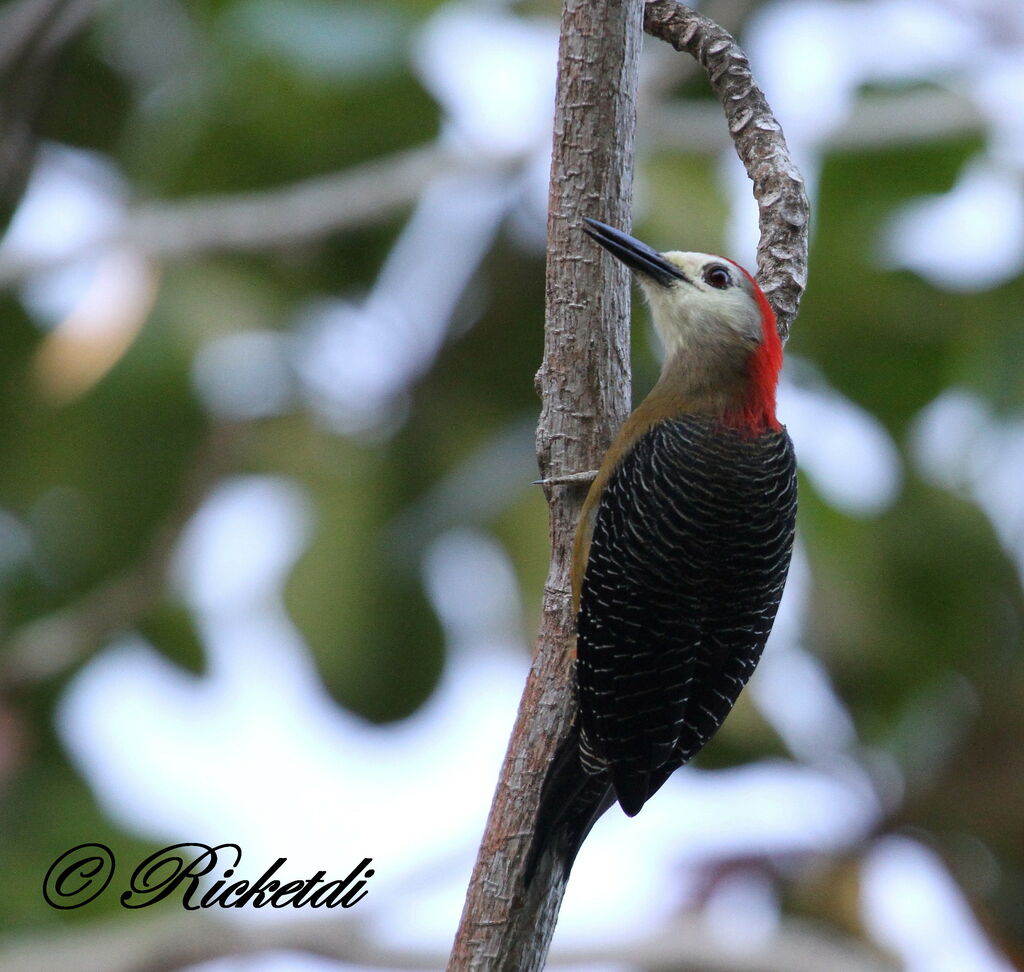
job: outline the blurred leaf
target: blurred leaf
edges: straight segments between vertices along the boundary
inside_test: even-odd
[[[158,648],[166,658],[184,670],[201,676],[206,670],[206,655],[192,615],[184,605],[165,599],[156,609],[143,618],[138,626],[139,634],[150,644]]]
[[[410,714],[428,697],[439,677],[444,655],[439,624],[425,599],[416,564],[394,566],[382,546],[381,523],[386,521],[400,483],[389,481],[383,451],[325,437],[291,423],[281,423],[277,429],[279,450],[272,459],[278,469],[294,463],[312,496],[315,513],[314,538],[289,579],[287,589],[287,609],[313,650],[327,689],[343,706],[373,721],[389,721]]]
[[[955,373],[956,347],[963,338],[974,298],[938,292],[910,274],[889,272],[882,267],[881,231],[897,204],[920,195],[949,190],[964,160],[978,149],[976,141],[883,152],[831,156],[823,169],[810,262],[811,279],[789,347],[791,351],[814,360],[838,389],[871,412],[895,432],[948,385]],[[972,334],[984,329],[981,320]]]
[[[810,626],[815,648],[825,658],[845,700],[851,705],[868,742],[882,742],[891,731],[896,717],[918,689],[953,671],[970,674],[1011,643],[1024,612],[1016,571],[997,544],[988,520],[972,505],[911,478],[899,502],[884,515],[869,521],[852,521],[823,506],[808,486],[801,493],[801,520],[813,563],[815,591]]]

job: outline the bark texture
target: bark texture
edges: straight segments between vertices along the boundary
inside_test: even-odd
[[[580,230],[583,215],[629,228],[639,51],[642,35],[642,0],[565,0],[562,17],[550,187],[544,359],[536,379],[543,401],[537,436],[538,461],[542,478],[596,468],[630,406],[629,329],[629,280],[625,268],[611,268]],[[544,772],[571,721],[568,647],[573,635],[570,584],[570,549],[585,485],[548,488],[552,559],[544,591],[542,620],[534,660],[502,770],[448,969],[531,970],[543,968],[567,876],[539,870],[528,894],[523,894],[522,875]]]

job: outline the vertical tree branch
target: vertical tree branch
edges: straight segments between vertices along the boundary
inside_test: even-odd
[[[581,216],[588,215],[628,228],[630,221],[633,151],[639,52],[642,36],[642,0],[565,0],[561,25],[549,207],[544,358],[536,380],[544,402],[536,436],[540,471],[545,477],[595,468],[629,409],[629,283],[626,269],[607,266],[596,247],[586,246],[580,230]],[[570,723],[569,650],[574,631],[570,586],[570,551],[583,490],[577,487],[549,488],[549,522],[552,554],[535,657],[498,784],[448,969],[542,969],[568,875],[538,870],[528,894],[522,890],[522,875],[544,772]]]

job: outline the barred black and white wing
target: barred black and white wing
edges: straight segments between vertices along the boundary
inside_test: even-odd
[[[796,472],[792,445],[784,429],[755,435],[697,415],[660,421],[641,436],[610,477],[598,508],[580,595],[576,662],[581,760],[587,772],[607,779],[626,814],[634,815],[677,767],[693,756],[718,729],[757,664],[775,618],[790,561],[796,510]]]

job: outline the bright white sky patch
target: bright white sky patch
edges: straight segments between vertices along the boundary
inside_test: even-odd
[[[917,842],[904,837],[886,837],[876,843],[862,866],[861,912],[869,931],[883,946],[898,954],[907,972],[1013,972],[1013,967],[993,949],[973,915],[966,900],[935,853]]]
[[[989,125],[989,142],[985,149],[997,164],[1014,166],[1018,170],[1024,169],[1024,62],[1020,49],[986,50],[986,56],[977,60],[978,73],[971,79],[970,88],[972,97],[979,111],[987,118]],[[992,16],[1005,17],[1013,10],[1019,18],[1024,8],[1022,4],[1000,5],[1000,10]],[[1024,21],[1018,25],[1019,36],[1024,36]]]
[[[1024,185],[1021,173],[992,165],[978,158],[965,169],[955,187],[949,193],[914,200],[892,216],[885,233],[885,252],[889,265],[909,268],[940,289],[955,291],[979,291],[998,286],[1019,274],[1024,266]]]
[[[798,461],[826,502],[844,512],[856,515],[873,515],[884,511],[896,498],[902,485],[902,470],[898,450],[881,423],[869,413],[820,381],[809,384],[797,384],[784,378],[778,392],[778,414],[787,427],[795,445]]]
[[[212,339],[200,348],[192,362],[192,381],[198,395],[212,414],[233,419],[256,419],[283,413],[292,402],[293,380],[289,359],[287,338],[280,333],[269,331],[249,331]]]
[[[599,821],[580,852],[565,897],[555,938],[556,947],[585,947],[616,938],[617,930],[628,928],[633,935],[645,928],[653,929],[682,906],[685,895],[711,861],[747,856],[827,853],[860,841],[878,819],[879,806],[862,774],[846,774],[835,768],[827,772],[781,760],[767,760],[734,769],[706,772],[685,768],[677,772],[637,817],[630,819],[614,807]]]
[[[793,755],[814,765],[822,765],[838,761],[848,765],[850,758],[848,754],[856,739],[853,722],[841,699],[835,693],[823,663],[802,645],[810,588],[810,568],[803,545],[798,536],[781,605],[768,644],[747,689],[759,710],[783,740]]]
[[[69,262],[58,268],[29,277],[21,289],[22,299],[41,324],[51,326],[67,317],[87,292],[107,254],[91,248],[119,226],[124,214],[126,186],[112,164],[98,154],[56,145],[44,145],[39,154],[25,193],[0,244],[0,263],[13,267],[68,258]]]
[[[310,302],[300,318],[294,365],[313,406],[341,433],[355,433],[387,426],[409,385],[429,369],[443,344],[454,312],[493,240],[510,202],[512,189],[499,175],[485,174],[441,177],[427,188],[381,270],[371,292],[362,301],[328,298]]]
[[[776,890],[767,874],[737,873],[725,878],[719,883],[707,904],[705,918],[712,936],[728,952],[740,956],[744,954],[755,954],[769,945],[780,924],[781,908]]]
[[[801,144],[822,142],[847,119],[862,86],[871,82],[896,83],[928,77],[942,78],[979,60],[973,52],[985,46],[983,24],[936,0],[785,0],[758,8],[744,37],[744,45],[767,97],[785,129],[787,138]]]
[[[125,186],[111,164],[98,154],[51,144],[41,149],[26,191],[0,247],[4,259],[45,259],[72,252],[89,245],[116,227],[122,214]]]
[[[943,394],[921,412],[914,423],[911,436],[913,454],[924,475],[938,485],[967,496],[974,501],[989,518],[1005,549],[1016,561],[1019,573],[1024,581],[1024,493],[1021,486],[1024,481],[1024,414],[1001,419],[993,415],[987,403],[967,390],[955,389]]]
[[[427,88],[445,109],[450,125],[450,133],[483,154],[519,156],[550,144],[558,41],[557,25],[554,21],[530,20],[471,5],[449,5],[440,9],[424,28],[414,52],[416,66]]]
[[[956,291],[984,290],[1002,284],[1024,270],[1024,45],[1015,40],[1010,19],[1020,17],[1019,5],[965,1],[956,3],[931,0],[861,0],[857,2],[786,0],[759,8],[744,35],[744,45],[814,198],[823,149],[831,135],[846,122],[863,85],[930,81],[968,95],[988,125],[986,150],[964,172],[950,193],[916,200],[895,213],[883,230],[878,249],[884,266],[909,268],[939,288]],[[733,160],[723,161],[724,177],[734,204],[729,226],[731,254],[749,262],[758,236],[749,185]],[[1007,22],[1000,48],[991,43],[989,24]]]

